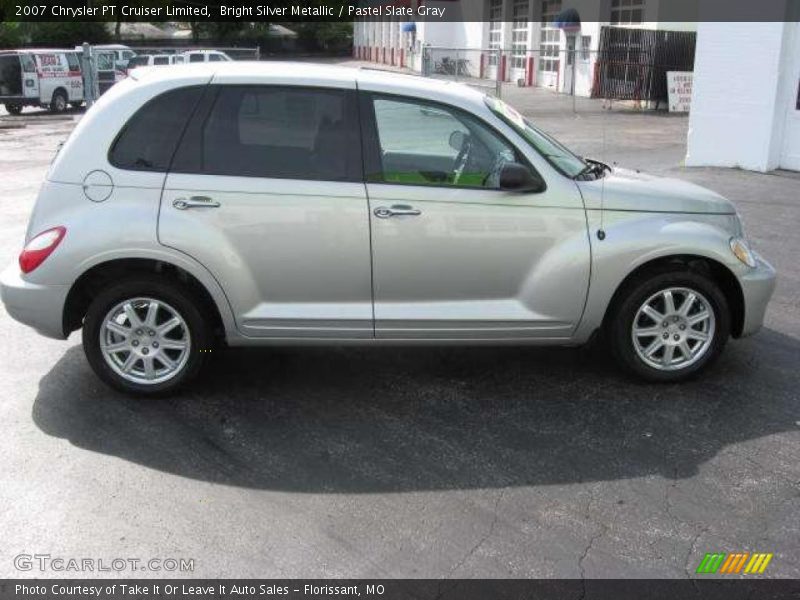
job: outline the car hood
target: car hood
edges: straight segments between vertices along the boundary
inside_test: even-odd
[[[587,208],[599,208],[602,195],[603,208],[610,210],[618,210],[652,212],[670,212],[712,214],[735,214],[736,210],[732,203],[717,193],[697,185],[679,179],[658,177],[624,169],[615,168],[603,178],[592,181],[581,181],[577,182],[586,204]]]

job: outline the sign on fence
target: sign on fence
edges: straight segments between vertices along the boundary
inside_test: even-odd
[[[669,112],[689,112],[691,102],[693,78],[693,73],[685,71],[667,71],[668,100]]]

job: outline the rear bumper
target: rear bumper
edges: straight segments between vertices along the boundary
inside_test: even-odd
[[[757,266],[739,277],[744,299],[744,319],[741,337],[750,335],[758,331],[763,324],[766,308],[775,288],[776,280],[776,273],[773,267],[756,253]]]
[[[0,295],[7,311],[12,318],[35,329],[44,336],[59,339],[66,339],[63,326],[63,311],[69,287],[65,285],[43,285],[30,283],[22,279],[18,265],[12,264],[0,274]]]
[[[39,97],[6,96],[0,96],[0,104],[8,104],[24,106],[39,106],[41,103]]]

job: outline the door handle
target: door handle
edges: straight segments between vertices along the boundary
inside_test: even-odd
[[[379,218],[389,218],[395,216],[417,216],[421,215],[421,211],[408,205],[394,205],[390,207],[379,207],[374,210],[374,215]]]
[[[173,201],[173,205],[176,209],[183,210],[195,207],[216,208],[221,206],[220,202],[215,201],[211,198],[206,196],[192,196],[188,198],[178,198]]]

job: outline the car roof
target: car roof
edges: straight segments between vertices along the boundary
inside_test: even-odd
[[[149,80],[174,78],[180,75],[208,75],[213,83],[267,83],[271,80],[282,84],[312,87],[324,87],[359,88],[365,90],[425,97],[440,97],[444,99],[455,99],[471,103],[478,102],[483,103],[484,94],[464,84],[427,78],[415,75],[379,70],[326,64],[285,61],[234,61],[230,62],[177,64],[169,73],[157,69],[139,68],[130,73],[135,80]]]

